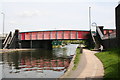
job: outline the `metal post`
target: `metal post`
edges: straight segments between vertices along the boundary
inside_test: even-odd
[[[92,36],[91,29],[91,7],[89,7],[89,25],[90,33]],[[91,48],[92,44],[92,40],[90,38],[90,44],[89,44]]]
[[[110,39],[110,34],[108,30],[108,48],[111,48]]]
[[[92,27],[96,27],[96,30],[98,28],[96,23],[94,21],[92,24]],[[96,44],[95,38],[93,36],[92,29],[91,31],[92,39],[95,44]]]
[[[81,42],[80,44],[80,53],[83,53],[83,47],[81,46]]]
[[[89,28],[91,32],[91,7],[89,7]]]
[[[32,48],[32,41],[31,39],[30,44],[31,50]]]
[[[3,14],[3,30],[2,34],[4,38],[4,26],[5,18],[5,14],[3,12],[0,14]],[[2,72],[4,75],[4,70],[3,72],[4,68],[4,54],[2,52],[2,64],[3,62],[2,67]],[[2,77],[4,76],[3,74]],[[3,43],[3,42],[2,41],[2,43]]]
[[[3,32],[2,33],[4,38],[4,33],[5,21],[5,14],[3,12],[0,14],[3,14]]]

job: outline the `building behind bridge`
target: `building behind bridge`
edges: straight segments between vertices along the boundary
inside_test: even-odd
[[[120,41],[119,43],[120,39],[120,3],[119,3],[115,10],[116,16],[116,30],[117,42],[118,47],[120,47]]]

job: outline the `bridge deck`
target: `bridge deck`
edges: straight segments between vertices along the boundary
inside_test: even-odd
[[[39,31],[25,32],[20,32],[19,37],[20,35],[20,40],[60,40],[63,39],[61,40],[68,39],[87,39],[87,35],[89,34],[89,31],[84,31],[80,30],[82,31],[78,30],[55,30],[53,31]]]

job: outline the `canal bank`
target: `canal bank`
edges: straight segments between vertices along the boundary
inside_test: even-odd
[[[98,78],[102,79],[104,75],[104,70],[103,65],[99,59],[93,54],[97,53],[99,52],[94,51],[86,50],[88,49],[83,49],[83,53],[80,58],[80,61],[76,70],[72,70],[72,66],[74,65],[73,62],[71,62],[71,63],[68,70],[65,74],[60,77],[61,78],[76,78],[87,79],[94,78]],[[71,60],[73,61],[75,60]]]
[[[26,51],[37,50],[35,49],[0,49],[0,53],[8,53],[18,51]]]

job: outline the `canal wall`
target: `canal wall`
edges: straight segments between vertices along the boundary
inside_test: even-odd
[[[62,76],[59,77],[61,78],[66,78],[74,66],[74,62],[76,55],[77,54],[75,54],[72,59],[69,65],[69,66],[66,71]]]
[[[72,70],[74,66],[74,62],[76,55],[77,54],[74,55],[71,61],[69,66],[66,71],[61,77],[60,75],[60,79],[65,78],[77,78],[79,75],[84,69],[87,63],[87,60],[85,54],[82,53],[80,57],[80,60],[76,69],[77,70]],[[79,49],[80,49],[80,48],[79,47]]]

